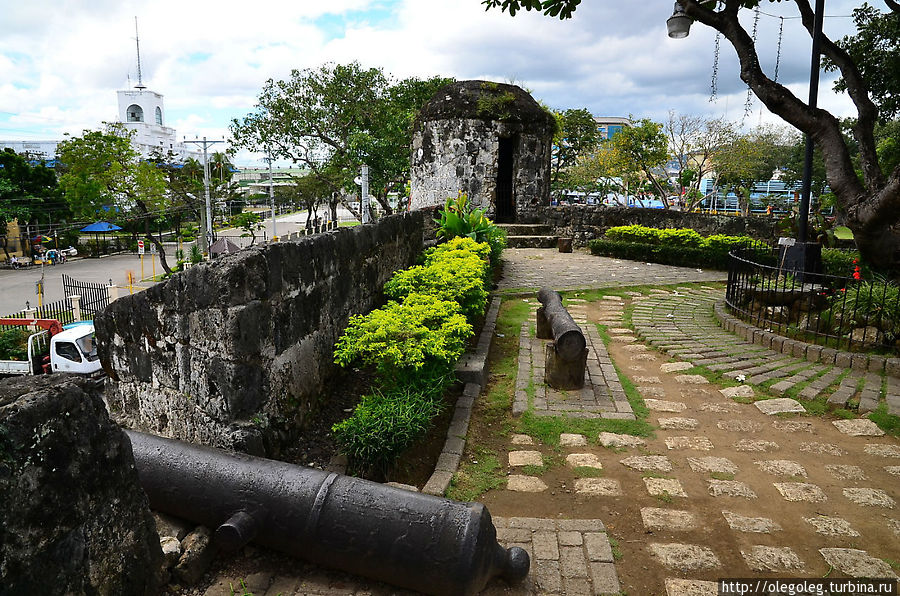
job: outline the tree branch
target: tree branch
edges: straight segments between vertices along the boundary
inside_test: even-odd
[[[705,8],[696,0],[678,0],[685,9],[686,15],[720,32],[730,42],[737,52],[741,69],[740,77],[748,85],[769,110],[811,137],[822,149],[829,174],[829,183],[837,196],[843,198],[846,206],[864,199],[866,192],[856,176],[849,151],[843,138],[838,120],[828,112],[819,108],[813,109],[794,95],[790,90],[767,77],[760,67],[754,43],[747,31],[740,24],[735,7],[741,5],[741,0],[727,0],[725,9],[719,13]]]
[[[821,38],[822,51],[839,69],[846,84],[848,93],[857,108],[858,118],[853,132],[859,145],[860,162],[867,185],[879,189],[884,183],[884,178],[879,165],[873,131],[878,114],[877,108],[870,98],[867,85],[863,79],[856,65],[848,53],[823,34]],[[793,0],[799,9],[803,25],[812,37],[815,14],[807,0]]]

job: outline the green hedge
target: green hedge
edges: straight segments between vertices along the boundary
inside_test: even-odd
[[[490,276],[491,245],[465,237],[458,237],[424,253],[424,264],[397,272],[384,288],[386,296],[393,299],[382,308],[352,318],[335,347],[335,363],[346,367],[358,362],[373,367],[376,373],[375,392],[363,397],[351,416],[333,427],[334,436],[354,471],[371,474],[383,474],[399,454],[425,435],[443,406],[443,392],[453,377],[453,368],[474,332],[470,320],[484,313]]]
[[[615,227],[607,230],[605,238],[592,240],[588,243],[592,254],[596,255],[673,265],[723,270],[728,268],[728,253],[735,248],[757,248],[761,251],[769,249],[765,244],[745,236],[713,235],[705,238],[692,229],[659,229],[633,225]]]

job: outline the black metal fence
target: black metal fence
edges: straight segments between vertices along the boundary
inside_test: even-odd
[[[62,280],[65,298],[68,298],[73,295],[80,295],[80,307],[83,319],[91,319],[109,304],[109,291],[106,285],[102,283],[86,282],[79,281],[65,274],[62,274]]]
[[[45,319],[57,319],[63,324],[74,322],[71,299],[66,299],[44,304],[33,309],[33,314],[31,310],[23,310],[6,316],[6,318],[13,318],[26,319],[30,318]],[[93,318],[84,316],[81,318]],[[5,329],[6,325],[1,327]]]
[[[816,273],[800,273],[784,268],[780,253],[774,251],[768,254],[742,249],[730,252],[726,304],[737,317],[762,329],[790,337],[835,348],[854,351],[877,350],[900,351],[900,286],[890,280],[877,276],[864,278],[858,266],[851,275],[845,277]]]

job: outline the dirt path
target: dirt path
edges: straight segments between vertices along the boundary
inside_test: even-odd
[[[675,361],[641,344],[622,320],[624,301],[600,300],[587,305],[569,304],[574,316],[585,313],[590,323],[602,323],[611,337],[608,355],[640,393],[650,411],[647,420],[659,429],[641,445],[629,447],[603,447],[597,436],[564,436],[559,446],[512,435],[503,468],[510,478],[531,477],[547,486],[538,492],[517,492],[518,480],[482,496],[494,515],[562,519],[598,519],[613,539],[619,582],[627,594],[656,595],[690,594],[691,586],[676,580],[714,580],[721,577],[799,576],[804,577],[848,577],[860,573],[858,565],[868,565],[868,575],[890,575],[900,559],[900,514],[897,503],[900,446],[896,439],[879,436],[855,436],[836,427],[834,418],[791,414],[767,415],[751,403],[740,403],[722,394],[688,363]],[[541,455],[529,464],[513,465],[530,451]],[[855,565],[836,558],[842,552],[827,549],[854,549],[843,554],[856,558]],[[879,432],[863,422],[855,432]],[[708,591],[710,584],[697,584]]]

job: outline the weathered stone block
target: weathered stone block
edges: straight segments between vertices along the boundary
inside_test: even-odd
[[[3,503],[0,509],[0,576],[4,577],[2,591],[11,594],[157,594],[163,561],[159,538],[144,494],[139,485],[129,441],[110,420],[98,390],[88,379],[59,375],[0,381],[0,493]]]

